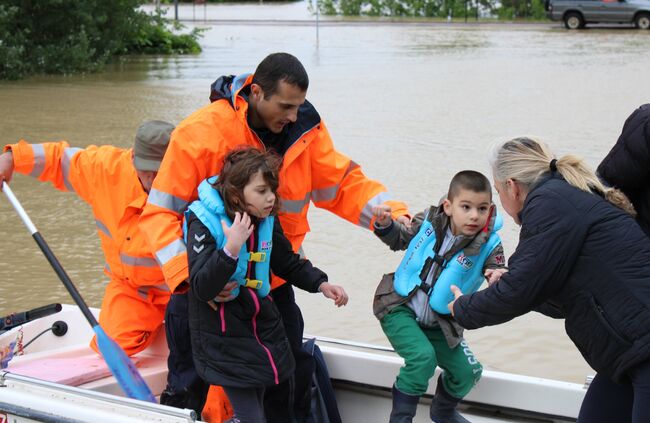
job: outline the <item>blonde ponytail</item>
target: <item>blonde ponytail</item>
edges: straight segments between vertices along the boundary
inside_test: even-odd
[[[545,143],[526,137],[519,137],[506,142],[496,147],[493,152],[490,162],[495,179],[502,182],[511,179],[516,181],[528,190],[543,176],[551,172],[551,161],[554,161],[554,167],[561,176],[571,185],[584,191],[591,193],[595,191],[601,193],[605,199],[633,216],[637,214],[628,198],[619,190],[605,187],[590,168],[585,164],[583,159],[574,155],[566,155],[556,160],[553,154]]]

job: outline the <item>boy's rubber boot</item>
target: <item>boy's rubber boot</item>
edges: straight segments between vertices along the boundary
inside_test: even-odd
[[[462,398],[454,397],[445,391],[441,378],[438,378],[436,391],[430,409],[430,417],[433,423],[471,423],[470,421],[461,416],[456,409],[456,407]]]
[[[419,396],[411,395],[402,392],[393,384],[392,391],[392,401],[393,403],[389,423],[411,423],[416,413],[417,407],[419,400]]]

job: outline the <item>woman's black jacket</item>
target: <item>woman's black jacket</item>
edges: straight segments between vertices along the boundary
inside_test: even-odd
[[[650,358],[650,240],[630,216],[595,194],[584,192],[570,185],[559,176],[555,175],[540,182],[528,194],[520,214],[521,228],[519,244],[509,261],[509,271],[495,284],[484,290],[458,299],[454,305],[455,320],[462,326],[469,329],[502,323],[534,309],[554,317],[565,317],[565,330],[589,364],[598,372],[620,382],[628,369]]]
[[[216,297],[235,271],[237,261],[226,255],[222,249],[217,249],[214,237],[195,215],[191,214],[188,220],[187,242],[190,278],[189,320],[194,363],[200,377],[210,384],[235,387],[257,387],[274,385],[289,377],[294,372],[294,361],[279,312],[272,299],[272,292],[266,298],[259,298],[253,289],[242,287],[238,296],[230,302],[209,304],[208,301]],[[304,290],[316,293],[320,284],[327,280],[327,275],[293,252],[291,245],[283,233],[279,221],[275,218],[270,265],[273,273]],[[260,279],[260,275],[250,275],[249,277]]]
[[[644,104],[631,114],[626,121],[617,142],[598,167],[597,171],[599,176],[605,184],[618,188],[626,194],[633,204],[638,213],[637,220],[647,235],[650,236],[650,104]]]

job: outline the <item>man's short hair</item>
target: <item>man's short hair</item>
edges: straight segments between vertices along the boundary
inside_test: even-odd
[[[289,84],[297,86],[304,92],[308,90],[309,81],[307,73],[300,61],[295,57],[287,53],[273,53],[268,56],[260,63],[255,71],[252,82],[260,86],[264,93],[265,99],[271,96],[277,92],[279,82],[283,81]]]
[[[490,182],[486,176],[479,172],[471,170],[463,170],[465,171],[458,172],[452,179],[450,183],[447,198],[451,201],[462,189],[480,193],[489,193],[492,198],[492,191]]]

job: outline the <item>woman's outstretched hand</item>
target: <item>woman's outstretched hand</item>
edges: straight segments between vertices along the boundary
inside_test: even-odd
[[[448,309],[449,309],[452,316],[453,318],[454,316],[454,311],[453,307],[455,302],[459,297],[463,295],[462,291],[457,286],[453,285],[452,284],[450,288],[454,296],[454,300],[449,303],[448,305]]]
[[[328,282],[322,282],[319,287],[320,292],[322,292],[324,296],[333,300],[336,306],[340,307],[346,305],[348,301],[348,296],[343,287],[337,285],[333,285]]]

